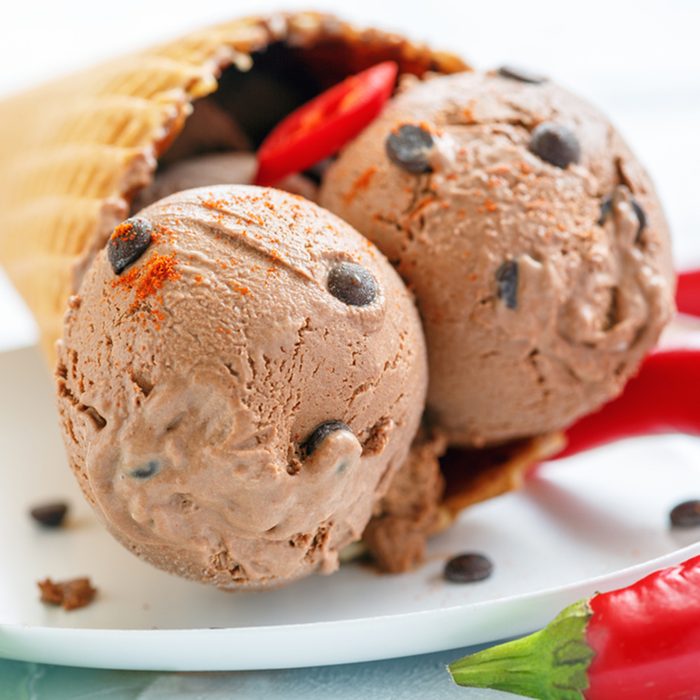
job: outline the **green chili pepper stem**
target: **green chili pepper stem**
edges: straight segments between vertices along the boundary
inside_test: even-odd
[[[586,627],[592,614],[587,600],[581,600],[565,609],[545,628],[528,636],[487,649],[454,662],[448,666],[448,670],[456,684],[464,686],[496,689],[542,700],[584,700],[583,691],[588,688],[587,672],[595,652],[586,644]]]

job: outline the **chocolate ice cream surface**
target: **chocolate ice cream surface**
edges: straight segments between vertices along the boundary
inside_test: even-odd
[[[70,463],[88,500],[114,536],[138,555],[167,571],[227,588],[275,586],[316,571],[331,572],[338,566],[338,550],[359,538],[407,453],[422,411],[427,382],[424,340],[411,296],[378,250],[342,221],[301,197],[244,185],[187,190],[158,202],[134,215],[142,230],[148,222],[152,240],[127,266],[112,266],[105,250],[96,257],[71,303],[59,352],[59,406]],[[353,303],[334,293],[329,281],[334,271],[349,267],[358,273],[361,303]]]
[[[674,284],[667,224],[649,177],[609,121],[586,102],[541,77],[508,68],[492,74],[462,73],[423,80],[407,79],[379,118],[343,150],[326,175],[319,200],[380,247],[416,295],[428,345],[430,380],[427,411],[433,425],[446,431],[451,444],[476,447],[559,430],[616,395],[654,344],[672,313]]]

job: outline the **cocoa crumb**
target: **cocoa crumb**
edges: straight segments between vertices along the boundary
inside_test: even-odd
[[[88,577],[81,577],[64,581],[54,581],[50,578],[37,582],[40,592],[40,598],[42,602],[52,605],[61,606],[68,611],[84,607],[92,602],[97,591],[92,585]]]

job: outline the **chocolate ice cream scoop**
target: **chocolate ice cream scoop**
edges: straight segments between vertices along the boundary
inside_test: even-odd
[[[430,378],[427,411],[434,424],[444,429],[453,445],[482,446],[561,429],[616,395],[656,341],[673,310],[673,286],[668,229],[651,181],[610,122],[589,104],[540,77],[526,79],[509,69],[493,74],[465,73],[406,83],[376,121],[344,149],[325,177],[320,200],[379,246],[415,293],[428,343]]]
[[[303,198],[279,191],[245,186],[228,186],[185,191],[153,204],[122,224],[89,269],[68,314],[59,353],[59,406],[70,463],[87,497],[114,536],[135,553],[167,571],[227,588],[277,585],[318,571],[331,572],[338,566],[338,550],[359,538],[407,453],[422,411],[427,382],[425,347],[418,316],[409,293],[382,254],[344,222]],[[128,237],[129,226],[142,231],[147,223],[151,241],[135,237],[138,251],[114,266],[107,251]],[[333,292],[330,280],[339,269],[352,269],[351,296]]]

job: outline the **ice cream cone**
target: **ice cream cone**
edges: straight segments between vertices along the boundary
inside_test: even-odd
[[[312,78],[317,92],[381,60],[395,60],[401,72],[421,76],[427,72],[450,73],[470,69],[459,57],[430,49],[400,36],[373,29],[359,29],[328,15],[309,12],[240,19],[193,32],[183,37],[52,82],[0,102],[0,262],[31,309],[40,328],[42,348],[51,367],[55,361],[55,344],[62,334],[63,320],[71,295],[77,291],[82,275],[115,226],[129,215],[132,199],[151,182],[159,162],[181,154],[182,140],[175,141],[185,127],[197,101],[212,95],[234,75],[252,74],[258,62],[291,61]],[[522,442],[494,458],[464,459],[463,470],[471,475],[465,482],[448,480],[445,499],[440,496],[441,488],[431,484],[432,508],[415,528],[418,540],[449,525],[463,507],[514,488],[529,465],[555,451],[551,438]],[[437,459],[445,446],[438,441],[424,451],[438,471]],[[377,518],[395,515],[390,504]],[[411,520],[411,511],[404,509],[396,517]],[[236,91],[229,86],[229,99],[236,100]]]

